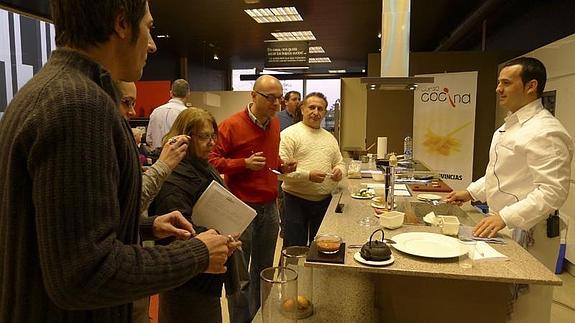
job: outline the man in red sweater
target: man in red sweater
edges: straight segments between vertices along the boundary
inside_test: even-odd
[[[268,74],[257,78],[251,93],[252,102],[243,110],[226,119],[219,125],[217,145],[210,155],[209,160],[219,172],[225,175],[225,182],[232,193],[257,211],[257,215],[241,237],[246,265],[251,261],[249,290],[242,297],[248,297],[249,305],[249,314],[247,308],[240,306],[242,300],[231,300],[233,310],[231,322],[247,322],[252,320],[260,305],[259,275],[262,270],[273,265],[275,248],[279,226],[278,212],[276,204],[277,192],[277,175],[271,170],[276,170],[282,173],[294,172],[297,162],[293,161],[282,162],[279,156],[280,126],[279,119],[274,115],[279,111],[283,88],[278,79]]]

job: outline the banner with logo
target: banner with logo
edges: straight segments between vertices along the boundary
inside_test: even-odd
[[[434,77],[435,82],[431,84],[421,84],[414,92],[414,118],[413,122],[414,158],[422,161],[432,169],[438,172],[442,180],[455,190],[465,189],[472,182],[474,134],[477,82],[478,72],[445,73],[439,74],[417,75]]]

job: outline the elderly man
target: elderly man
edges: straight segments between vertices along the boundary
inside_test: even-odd
[[[141,178],[135,143],[128,125],[118,112],[119,99],[112,80],[134,81],[141,77],[148,53],[153,53],[157,49],[149,33],[153,22],[146,0],[102,1],[51,0],[52,16],[56,29],[57,48],[41,71],[15,95],[0,122],[0,240],[4,242],[0,252],[0,322],[131,322],[131,301],[179,285],[201,272],[224,273],[228,253],[235,245],[213,231],[160,248],[142,248],[136,244],[138,239]],[[176,232],[180,238],[189,238],[193,233],[193,228],[178,211],[163,216],[153,217],[146,223],[147,233],[161,239]]]
[[[331,200],[331,193],[341,179],[345,171],[345,165],[337,141],[333,135],[321,127],[321,123],[327,113],[327,99],[322,93],[314,92],[307,95],[304,100],[301,109],[303,116],[303,120],[281,132],[280,156],[284,159],[293,159],[298,160],[298,171],[282,176],[285,206],[284,247],[297,245],[302,246],[308,245],[316,235]]]
[[[219,125],[217,145],[210,155],[209,159],[219,172],[225,175],[225,182],[232,193],[257,211],[257,215],[241,237],[246,264],[250,263],[249,313],[238,313],[234,321],[250,321],[260,307],[259,283],[259,275],[262,270],[273,265],[274,254],[278,231],[278,213],[276,204],[277,192],[277,176],[274,171],[288,173],[295,170],[296,162],[290,161],[283,163],[279,156],[280,127],[278,118],[274,117],[279,108],[282,91],[282,86],[278,79],[268,74],[257,78],[251,93],[252,102],[244,109],[225,120]]]
[[[185,105],[184,101],[189,92],[189,85],[187,81],[183,79],[177,79],[172,84],[170,94],[171,99],[165,104],[154,109],[150,115],[149,122],[146,133],[146,143],[153,149],[158,149],[162,147],[163,143],[163,138],[166,134],[171,129],[172,125],[179,114],[187,108]]]

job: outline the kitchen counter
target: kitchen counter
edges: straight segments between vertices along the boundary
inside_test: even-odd
[[[473,268],[465,269],[459,267],[458,258],[442,259],[424,258],[410,255],[391,249],[396,262],[386,267],[371,267],[356,262],[352,257],[359,249],[346,249],[345,264],[306,262],[304,266],[313,268],[313,301],[315,308],[314,316],[302,321],[317,322],[507,322],[549,322],[552,297],[552,286],[561,285],[562,281],[513,240],[506,239],[507,245],[490,244],[498,251],[509,257],[510,261],[491,261],[475,262]],[[344,189],[340,202],[345,204],[343,213],[335,213],[339,195],[333,198],[318,233],[333,233],[341,236],[346,244],[364,244],[376,227],[359,226],[359,220],[367,215],[375,216],[374,210],[370,205],[372,200],[359,200],[351,197],[349,191]],[[413,197],[396,197],[397,208],[407,214],[403,227],[393,230],[384,229],[386,238],[393,238],[396,234],[413,231],[439,232],[439,228],[424,225],[421,217],[431,209],[435,208],[438,214],[452,213],[457,215],[461,223],[472,226],[483,216],[477,210],[468,204],[461,209],[447,203],[433,206],[419,202]],[[537,298],[536,305],[520,306],[513,302],[511,292],[517,284],[529,284],[531,295]],[[343,187],[372,181],[365,179],[349,180]],[[513,311],[510,319],[509,312],[512,307]]]

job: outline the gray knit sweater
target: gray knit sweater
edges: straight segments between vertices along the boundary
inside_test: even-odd
[[[196,239],[154,248],[142,248],[137,245],[141,176],[135,144],[127,124],[119,115],[117,105],[118,100],[109,74],[96,63],[72,50],[59,49],[54,52],[46,65],[13,99],[0,122],[0,322],[129,322],[131,318],[131,300],[175,287],[208,268],[208,251],[204,244]]]

